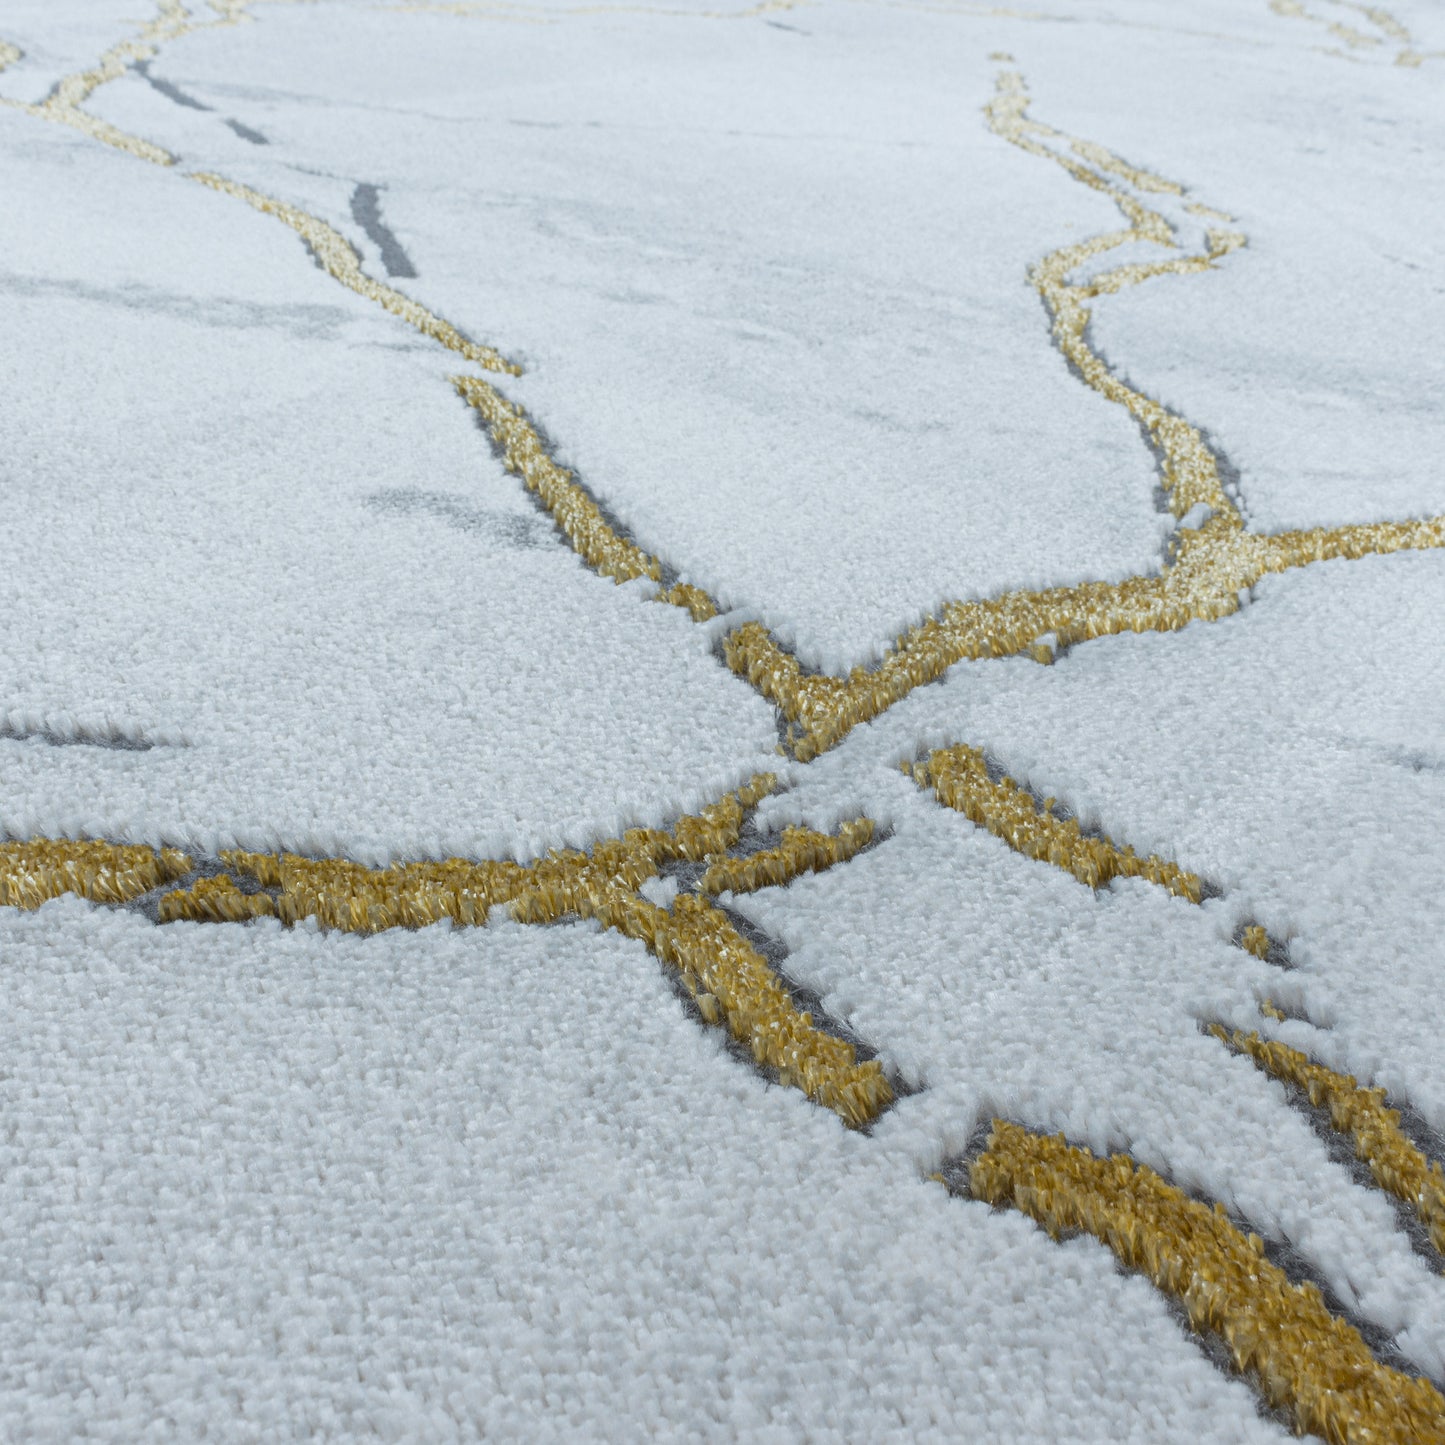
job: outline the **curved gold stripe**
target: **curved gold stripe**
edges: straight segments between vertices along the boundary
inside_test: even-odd
[[[1116,877],[1140,877],[1196,904],[1203,894],[1199,877],[1156,855],[1140,858],[1130,846],[1121,848],[1107,837],[1085,837],[1076,819],[1061,819],[1052,814],[1053,798],[1040,802],[1011,778],[990,779],[982,750],[963,744],[932,752],[926,762],[903,766],[920,786],[931,786],[940,802],[961,813],[1026,857],[1051,864],[1093,888],[1100,888]]]
[[[1301,1088],[1315,1107],[1328,1107],[1332,1128],[1351,1137],[1358,1158],[1367,1163],[1378,1186],[1414,1209],[1436,1249],[1445,1254],[1445,1176],[1439,1162],[1430,1162],[1399,1128],[1400,1114],[1385,1104],[1385,1089],[1361,1087],[1351,1075],[1341,1074],[1311,1060],[1305,1053],[1281,1042],[1262,1040],[1259,1035],[1212,1025],[1211,1034],[1251,1058],[1260,1069],[1280,1081]]]
[[[1236,528],[1243,525],[1220,480],[1216,459],[1195,427],[1123,383],[1091,348],[1086,332],[1091,315],[1086,300],[1165,273],[1182,274],[1210,269],[1220,257],[1246,243],[1243,235],[1232,231],[1209,231],[1206,253],[1147,264],[1125,265],[1085,283],[1069,283],[1068,276],[1086,261],[1129,243],[1151,242],[1169,248],[1178,247],[1175,229],[1164,217],[1100,174],[1101,169],[1153,193],[1183,196],[1184,187],[1126,163],[1104,147],[1091,142],[1072,140],[1070,154],[1043,143],[1070,139],[1028,116],[1028,94],[1021,75],[1009,70],[999,75],[995,97],[984,109],[991,130],[1017,147],[1058,164],[1074,179],[1110,197],[1130,224],[1125,229],[1051,251],[1030,273],[1050,315],[1055,341],[1089,386],[1127,410],[1140,422],[1163,455],[1162,482],[1175,515],[1181,518],[1202,502]],[[1099,169],[1083,164],[1076,156],[1083,156]]]
[[[108,844],[104,842],[41,839],[21,842],[0,843],[0,905],[32,910],[47,901],[69,892],[99,903],[124,903],[186,874],[192,866],[191,859],[179,850]]]
[[[1015,1206],[1054,1235],[1082,1229],[1107,1245],[1126,1267],[1143,1272],[1157,1287],[1182,1302],[1193,1328],[1222,1335],[1239,1370],[1246,1371],[1269,1404],[1289,1410],[1299,1428],[1335,1442],[1423,1445],[1445,1441],[1445,1397],[1425,1378],[1412,1378],[1379,1363],[1354,1328],[1329,1313],[1315,1285],[1295,1285],[1264,1257],[1260,1239],[1237,1230],[1217,1204],[1213,1209],[1192,1200],[1147,1168],[1122,1155],[1096,1159],[1090,1152],[995,1119],[987,1147],[968,1172],[972,1195],[991,1204]]]
[[[276,217],[300,235],[329,275],[352,291],[377,304],[448,349],[489,370],[520,376],[522,369],[490,347],[479,346],[465,339],[452,325],[393,288],[371,278],[362,270],[358,255],[349,242],[326,223],[304,211],[241,184],[212,173],[191,172],[189,178],[219,192],[242,200],[264,214]]]
[[[721,892],[748,893],[765,887],[782,885],[805,873],[824,871],[853,857],[873,840],[874,826],[870,819],[861,817],[842,825],[836,835],[828,835],[806,827],[792,826],[784,828],[780,845],[739,858],[718,857],[709,865],[698,886],[701,893],[716,894]]]
[[[1050,632],[1062,647],[1121,632],[1174,631],[1193,621],[1216,621],[1239,610],[1239,594],[1268,574],[1327,560],[1385,554],[1401,550],[1445,547],[1445,517],[1410,522],[1367,524],[1265,536],[1236,532],[1218,516],[1199,529],[1180,532],[1173,564],[1160,577],[1133,577],[1118,583],[1095,582],[1038,591],[1014,591],[986,601],[948,603],[938,615],[900,636],[875,670],[856,668],[845,677],[805,674],[796,659],[782,649],[760,623],[748,623],[730,633],[723,644],[728,665],[778,706],[795,728],[792,743],[796,756],[804,762],[837,745],[857,725],[877,717],[921,685],[937,680],[957,661],[1021,655]]]

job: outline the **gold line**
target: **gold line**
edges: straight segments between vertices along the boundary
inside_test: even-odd
[[[1019,655],[1050,633],[1062,647],[1121,632],[1176,631],[1192,621],[1217,621],[1239,610],[1239,595],[1266,575],[1327,560],[1386,554],[1401,550],[1445,547],[1445,517],[1399,523],[1365,524],[1264,536],[1234,531],[1226,519],[1215,516],[1200,529],[1179,532],[1173,564],[1159,577],[1132,577],[1118,583],[1095,582],[1038,591],[1014,591],[985,601],[949,603],[933,618],[901,635],[875,669],[854,668],[846,677],[804,674],[797,660],[780,647],[761,623],[748,623],[729,634],[723,646],[729,666],[777,705],[794,728],[791,740],[795,755],[804,762],[837,745],[857,724],[874,719],[921,685],[937,680],[957,661]]]
[[[1073,285],[1067,278],[1080,264],[1127,243],[1149,242],[1176,249],[1177,234],[1166,218],[1099,174],[1110,173],[1145,191],[1183,197],[1185,188],[1125,162],[1095,142],[1072,140],[1071,151],[1092,163],[1096,170],[1042,142],[1069,140],[1061,133],[1028,117],[1028,92],[1019,73],[1005,70],[998,78],[996,95],[984,110],[991,130],[1015,146],[1059,165],[1074,179],[1110,197],[1128,222],[1128,228],[1051,251],[1030,273],[1050,315],[1055,342],[1091,388],[1131,412],[1163,453],[1162,482],[1177,518],[1202,502],[1237,529],[1243,524],[1223,489],[1215,458],[1196,428],[1120,381],[1088,344],[1089,299],[1162,274],[1186,274],[1211,269],[1218,259],[1246,243],[1243,235],[1233,231],[1209,231],[1206,253],[1142,265],[1123,266],[1087,282]]]
[[[1237,610],[1237,594],[1268,572],[1330,558],[1445,544],[1445,519],[1303,532],[1272,538],[1220,535],[1238,525],[1228,502],[1203,528],[1178,536],[1174,563],[1162,577],[1004,594],[990,601],[949,604],[934,618],[902,635],[875,671],[856,668],[845,678],[806,676],[758,622],[736,629],[725,641],[726,660],[794,724],[793,750],[803,762],[836,745],[857,723],[871,719],[962,659],[1013,655],[1027,650],[1049,632],[1066,645],[1122,631],[1174,630],[1193,620],[1216,620]],[[662,575],[659,561],[615,534],[580,485],[550,457],[524,412],[478,378],[453,378],[454,385],[482,415],[498,445],[534,491],[545,481],[560,524],[581,556],[616,579]],[[305,237],[334,277],[455,349],[470,347],[449,324],[361,273],[354,251],[333,229],[312,216],[220,177],[199,174],[196,178],[282,219]],[[1204,473],[1190,472],[1192,429],[1143,400],[1139,402],[1177,451],[1179,499],[1191,494],[1190,479],[1218,477],[1206,448]],[[1076,160],[1039,147],[1072,174],[1110,195],[1143,234],[1168,224]],[[1033,148],[1032,134],[1063,139],[1062,134],[1027,118],[1023,87],[1001,78],[999,124],[1018,131],[1025,149]],[[1089,142],[1077,142],[1078,153],[1105,162],[1109,170],[1157,192],[1182,193],[1181,187],[1124,162]],[[701,621],[716,615],[716,604],[702,589],[680,583],[657,596]],[[72,78],[71,91],[87,94],[113,75],[128,42],[109,51],[95,70]],[[518,371],[489,347],[460,352],[495,370]],[[218,23],[235,23],[255,0],[228,0]],[[1127,267],[1091,282],[1095,290],[1139,279]],[[142,34],[157,34],[169,15],[173,22],[178,0],[161,0],[163,15]],[[1197,269],[1223,253],[1215,242],[1209,255],[1168,264]],[[73,118],[29,106],[31,112],[73,123]]]
[[[186,874],[193,864],[188,856],[175,849],[154,850],[146,846],[114,845],[100,841],[38,840],[0,844],[0,905],[34,910],[47,901],[69,892],[96,902],[124,903]]]
[[[262,213],[276,217],[302,237],[328,274],[352,291],[377,304],[448,349],[489,370],[520,376],[522,369],[490,347],[478,346],[462,337],[452,325],[398,291],[367,276],[362,269],[358,255],[348,241],[326,223],[308,213],[241,184],[212,173],[192,172],[187,177],[219,192],[238,198]]]
[[[177,158],[157,145],[122,131],[82,109],[83,102],[100,86],[123,75],[133,61],[155,57],[161,44],[201,29],[232,25],[248,17],[247,10],[257,0],[212,0],[217,19],[196,22],[180,0],[157,0],[161,14],[142,28],[138,38],[118,44],[104,53],[94,68],[62,78],[49,99],[37,105],[12,105],[38,118],[68,125],[102,142],[150,163],[171,167]],[[489,370],[521,375],[521,368],[490,347],[478,346],[462,337],[452,325],[393,288],[367,276],[353,247],[333,228],[313,215],[213,173],[189,172],[189,178],[243,201],[265,214],[275,216],[302,236],[329,275],[362,297],[377,304],[452,351]]]
[[[259,916],[275,916],[288,926],[310,917],[326,928],[362,933],[428,925],[445,917],[464,925],[484,925],[492,908],[503,904],[520,923],[546,924],[570,915],[592,919],[643,943],[655,957],[676,970],[707,1023],[722,1024],[748,1048],[755,1061],[856,1127],[867,1124],[892,1102],[892,1091],[877,1061],[858,1062],[854,1046],[817,1027],[808,1013],[800,1011],[766,959],[741,936],[723,913],[700,896],[681,895],[665,910],[637,891],[667,861],[713,862],[737,843],[745,815],[776,783],[767,773],[696,815],[682,817],[670,831],[637,829],[595,845],[589,853],[559,850],[526,867],[512,861],[413,863],[373,870],[346,860],[235,852],[222,853],[222,863],[276,893],[244,893],[231,878],[205,879],[161,899],[160,921],[236,922]]]
[[[536,493],[574,548],[594,570],[619,582],[642,577],[661,580],[661,566],[658,560],[616,534],[570,472],[554,462],[522,407],[511,404],[485,380],[460,375],[450,378],[458,393],[480,414],[508,470],[520,476],[528,490]]]
[[[839,863],[848,861],[873,840],[874,826],[870,819],[862,817],[842,825],[836,835],[829,835],[799,825],[784,828],[780,845],[739,858],[719,857],[710,864],[699,883],[699,891],[705,894],[753,892],[765,887],[784,885],[804,873],[825,871]]]
[[[1258,1235],[1245,1235],[1229,1221],[1222,1208],[1197,1203],[1125,1154],[1097,1160],[1090,1152],[995,1119],[986,1150],[969,1168],[972,1195],[995,1206],[1012,1205],[1042,1225],[1054,1236],[1081,1229],[1106,1244],[1126,1267],[1142,1272],[1160,1289],[1182,1302],[1193,1329],[1221,1334],[1238,1369],[1247,1373],[1270,1405],[1289,1409],[1300,1432],[1314,1432],[1331,1441],[1427,1445],[1445,1441],[1445,1400],[1428,1380],[1406,1376],[1378,1362],[1355,1329],[1329,1313],[1316,1285],[1292,1285],[1284,1273],[1265,1259]]]
[[[926,762],[902,765],[920,786],[931,786],[938,800],[1005,842],[1011,849],[1030,859],[1049,863],[1096,890],[1117,877],[1139,877],[1197,905],[1203,893],[1199,877],[1156,855],[1140,858],[1131,847],[1120,848],[1109,837],[1084,837],[1076,819],[1059,819],[1052,814],[1053,798],[1038,802],[1012,778],[990,779],[982,750],[962,744],[932,752]]]
[[[1213,1024],[1209,1031],[1222,1042],[1248,1055],[1261,1070],[1304,1091],[1315,1108],[1328,1107],[1332,1128],[1351,1137],[1357,1157],[1367,1163],[1378,1186],[1410,1206],[1425,1227],[1435,1248],[1445,1254],[1445,1178],[1439,1162],[1430,1162],[1399,1128],[1399,1112],[1385,1105],[1385,1089],[1360,1087],[1353,1076],[1336,1072],[1311,1060],[1305,1053],[1278,1041],[1263,1041],[1256,1032],[1230,1031]]]

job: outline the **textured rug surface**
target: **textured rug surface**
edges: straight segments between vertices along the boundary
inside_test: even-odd
[[[1051,0],[1000,6],[937,0],[0,0],[0,1435],[10,1439],[514,1439],[1445,1442],[1445,169],[1445,9],[1430,0]]]

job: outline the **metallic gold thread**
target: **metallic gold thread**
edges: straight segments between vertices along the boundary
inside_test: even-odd
[[[1106,1244],[1126,1267],[1139,1271],[1183,1305],[1193,1328],[1222,1336],[1238,1369],[1249,1374],[1269,1405],[1290,1411],[1298,1428],[1345,1445],[1426,1445],[1445,1441],[1445,1400],[1428,1380],[1406,1376],[1378,1362],[1355,1329],[1329,1313],[1316,1285],[1294,1284],[1263,1256],[1262,1241],[1235,1228],[1218,1204],[1214,1209],[1192,1200],[1146,1167],[1121,1154],[1097,1159],[1088,1151],[996,1119],[985,1151],[969,1168],[972,1195],[995,1206],[1011,1205],[1037,1221],[1055,1238],[1066,1231],[1083,1230]]]
[[[698,886],[701,893],[714,894],[726,891],[737,893],[752,892],[765,887],[785,884],[804,873],[824,871],[853,857],[873,840],[874,828],[872,821],[864,817],[843,824],[836,835],[828,835],[805,827],[791,826],[784,829],[779,845],[741,858],[719,857],[709,865]]]
[[[1399,1128],[1400,1114],[1386,1105],[1384,1089],[1361,1087],[1353,1076],[1336,1072],[1311,1060],[1305,1053],[1281,1042],[1262,1040],[1256,1032],[1230,1031],[1214,1024],[1209,1031],[1224,1043],[1249,1056],[1260,1069],[1280,1081],[1301,1088],[1316,1108],[1328,1108],[1332,1128],[1351,1137],[1357,1157],[1368,1165],[1378,1186],[1410,1206],[1424,1225],[1435,1248],[1445,1254],[1445,1177],[1440,1163],[1429,1161]]]
[[[361,268],[359,256],[349,242],[329,225],[306,212],[220,175],[194,171],[188,177],[216,191],[242,200],[260,212],[279,219],[302,237],[327,273],[344,286],[380,306],[441,345],[487,369],[519,376],[522,368],[502,357],[495,349],[469,342],[450,324],[402,293],[369,277]]]
[[[706,1021],[726,1026],[758,1063],[856,1127],[867,1123],[892,1101],[892,1091],[877,1061],[859,1062],[853,1046],[817,1027],[798,1007],[764,958],[706,898],[682,894],[668,910],[651,903],[637,891],[667,861],[716,862],[738,841],[746,813],[776,784],[772,774],[764,774],[695,815],[683,817],[669,830],[635,829],[583,852],[563,849],[526,866],[511,861],[414,863],[374,870],[355,863],[236,851],[222,854],[223,864],[272,892],[245,894],[231,878],[208,878],[161,900],[161,921],[232,922],[272,914],[289,926],[306,917],[326,928],[370,934],[397,927],[422,927],[445,918],[462,925],[484,925],[492,908],[505,904],[518,923],[547,924],[568,916],[591,918],[642,943],[661,961],[677,971]],[[866,842],[857,823],[843,840],[824,839],[841,853]]]
[[[190,858],[180,851],[100,842],[40,839],[22,842],[0,843],[0,905],[32,910],[47,901],[67,893],[101,903],[124,903],[184,875],[192,867]]]
[[[903,766],[920,786],[931,786],[938,800],[997,837],[1023,856],[1053,865],[1094,889],[1104,886],[1115,877],[1139,877],[1195,904],[1201,900],[1202,886],[1199,877],[1158,856],[1139,857],[1131,847],[1120,847],[1107,837],[1084,836],[1076,819],[1061,819],[1052,814],[1053,798],[1040,802],[1011,778],[990,779],[982,750],[963,744],[932,752],[926,762]]]
[[[1097,143],[1071,140],[1071,154],[1044,143],[1070,140],[1059,132],[1028,117],[1028,93],[1019,73],[1005,70],[999,77],[996,95],[984,110],[992,131],[1031,154],[1052,160],[1078,181],[1109,196],[1129,223],[1128,228],[1054,250],[1033,268],[1031,277],[1052,319],[1054,340],[1090,387],[1132,413],[1160,449],[1162,456],[1162,482],[1175,515],[1181,518],[1201,502],[1236,528],[1243,525],[1220,480],[1216,460],[1197,429],[1121,381],[1093,350],[1088,341],[1089,299],[1162,274],[1184,274],[1211,269],[1217,260],[1246,242],[1240,233],[1221,230],[1207,233],[1205,254],[1143,264],[1126,265],[1082,283],[1069,282],[1069,275],[1091,258],[1130,242],[1151,242],[1169,248],[1177,247],[1177,234],[1165,217],[1104,177],[1109,173],[1146,192],[1183,196],[1183,187],[1128,164]]]
[[[457,391],[480,415],[507,469],[520,477],[527,488],[537,496],[575,550],[594,571],[619,583],[643,577],[660,582],[663,568],[659,560],[617,534],[571,472],[554,461],[537,430],[522,407],[509,401],[482,378],[459,375],[450,378]],[[657,594],[654,600],[679,607],[700,623],[717,615],[717,606],[703,589],[680,582]]]
[[[875,669],[854,668],[846,677],[804,674],[796,659],[780,648],[761,623],[748,623],[730,633],[723,644],[727,664],[777,705],[794,728],[792,743],[795,755],[804,762],[837,745],[857,724],[872,720],[919,686],[934,681],[958,661],[1024,654],[1043,634],[1054,633],[1061,648],[1118,632],[1175,631],[1194,621],[1216,621],[1239,610],[1239,595],[1268,574],[1327,560],[1445,546],[1445,518],[1315,529],[1269,537],[1236,531],[1216,517],[1199,529],[1180,532],[1174,562],[1162,575],[1041,590],[1009,592],[991,600],[949,603],[935,616],[901,636]]]

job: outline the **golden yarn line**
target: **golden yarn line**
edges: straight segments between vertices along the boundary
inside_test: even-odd
[[[1181,1302],[1194,1329],[1222,1335],[1234,1362],[1271,1406],[1289,1410],[1300,1432],[1313,1432],[1338,1445],[1438,1445],[1445,1440],[1445,1399],[1427,1379],[1410,1377],[1378,1362],[1355,1328],[1330,1314],[1315,1284],[1295,1285],[1264,1257],[1260,1237],[1243,1233],[1230,1222],[1222,1207],[1197,1203],[1125,1154],[1096,1159],[1090,1152],[995,1119],[986,1150],[969,1168],[972,1196],[996,1206],[1011,1205],[1041,1224],[1054,1237],[1081,1229],[1106,1244],[1126,1267],[1143,1272],[1157,1287]]]
[[[1396,523],[1375,523],[1264,536],[1236,531],[1226,520],[1215,516],[1200,529],[1180,532],[1173,564],[1159,577],[1132,577],[1117,583],[1094,582],[1037,591],[1013,591],[985,601],[948,603],[935,617],[901,635],[875,669],[855,668],[845,677],[806,674],[759,623],[745,624],[728,635],[723,648],[730,667],[776,704],[795,727],[792,740],[795,755],[804,762],[837,745],[859,723],[869,721],[961,660],[1004,657],[1028,652],[1041,637],[1052,633],[1061,647],[1120,632],[1174,631],[1193,621],[1215,621],[1239,610],[1239,595],[1268,574],[1321,561],[1445,546],[1445,518]]]
[[[1011,849],[1033,860],[1049,863],[1093,888],[1100,888],[1116,877],[1139,877],[1195,904],[1202,898],[1199,877],[1155,855],[1140,858],[1130,846],[1121,848],[1108,838],[1084,836],[1076,819],[1061,819],[1053,815],[1054,798],[1039,803],[1012,778],[990,779],[982,750],[962,744],[932,752],[926,762],[903,766],[920,786],[931,786],[938,800],[1005,842]]]
[[[1303,1089],[1312,1106],[1328,1108],[1332,1128],[1352,1138],[1357,1158],[1367,1163],[1378,1186],[1410,1206],[1424,1225],[1435,1248],[1445,1254],[1445,1176],[1439,1162],[1430,1162],[1399,1128],[1400,1114],[1385,1104],[1385,1089],[1361,1087],[1353,1076],[1336,1072],[1311,1060],[1305,1053],[1281,1042],[1261,1040],[1260,1035],[1213,1025],[1209,1031],[1224,1043],[1249,1056],[1260,1069],[1280,1081]]]
[[[631,542],[619,537],[572,473],[554,460],[522,407],[508,400],[484,379],[459,375],[451,377],[455,389],[481,416],[506,468],[521,478],[525,486],[537,496],[575,550],[593,570],[620,583],[642,577],[660,582],[662,569],[660,561]],[[653,598],[686,610],[695,622],[717,616],[717,607],[706,591],[681,581]]]
[[[806,827],[792,826],[784,828],[780,845],[740,858],[719,857],[710,864],[699,883],[699,892],[706,894],[752,892],[765,887],[783,885],[804,873],[824,871],[851,858],[873,840],[874,826],[870,819],[862,817],[843,824],[836,835],[828,835]]]
[[[1349,25],[1312,13],[1298,0],[1270,0],[1270,8],[1281,17],[1304,20],[1323,27],[1337,39],[1354,50],[1365,50],[1382,45],[1384,36],[1400,45],[1393,64],[1409,68],[1418,68],[1426,57],[1417,49],[1411,32],[1398,18],[1384,8],[1354,0],[1337,0],[1338,4],[1357,13],[1382,33],[1378,36],[1366,34]]]
[[[260,212],[279,219],[300,235],[327,273],[350,290],[375,303],[450,350],[487,369],[519,376],[522,368],[502,357],[494,348],[476,345],[461,336],[451,324],[395,289],[371,278],[362,270],[359,257],[350,243],[327,223],[298,208],[213,173],[193,172],[188,177],[216,191],[241,199]]]
[[[1204,502],[1217,517],[1242,526],[1237,510],[1224,492],[1215,458],[1196,428],[1120,381],[1088,343],[1089,299],[1166,273],[1184,274],[1211,269],[1216,260],[1245,243],[1244,236],[1234,231],[1209,231],[1206,254],[1143,264],[1125,265],[1085,283],[1069,283],[1068,276],[1084,262],[1129,242],[1148,242],[1177,249],[1177,234],[1166,218],[1099,174],[1100,168],[1146,191],[1183,196],[1184,187],[1133,166],[1093,142],[1074,140],[1028,117],[1028,93],[1019,73],[1005,70],[998,78],[996,95],[984,110],[991,130],[1019,148],[1059,164],[1072,178],[1110,197],[1129,223],[1128,228],[1054,250],[1033,268],[1031,277],[1048,310],[1056,343],[1092,389],[1129,411],[1145,428],[1163,454],[1162,483],[1177,518]],[[1070,142],[1074,155],[1054,149],[1043,141]],[[1081,163],[1079,155],[1099,169]]]
[[[705,898],[683,894],[666,910],[637,892],[669,860],[716,863],[738,841],[745,815],[776,783],[766,773],[698,814],[682,818],[669,830],[635,829],[584,852],[561,849],[527,866],[510,861],[413,863],[375,870],[353,862],[235,851],[221,854],[224,864],[276,893],[246,893],[229,877],[210,878],[164,897],[158,910],[161,921],[237,922],[270,915],[289,925],[307,917],[330,929],[371,934],[397,927],[422,927],[446,917],[461,925],[483,925],[495,906],[505,905],[518,923],[545,924],[570,916],[590,918],[643,943],[654,956],[677,971],[705,1020],[722,1025],[748,1048],[755,1061],[856,1127],[867,1123],[892,1101],[892,1091],[877,1061],[858,1062],[854,1046],[822,1030],[798,1007],[769,964]]]
[[[190,871],[191,859],[181,851],[101,842],[39,839],[21,842],[0,843],[0,905],[33,910],[48,900],[70,893],[101,903],[125,903]]]

